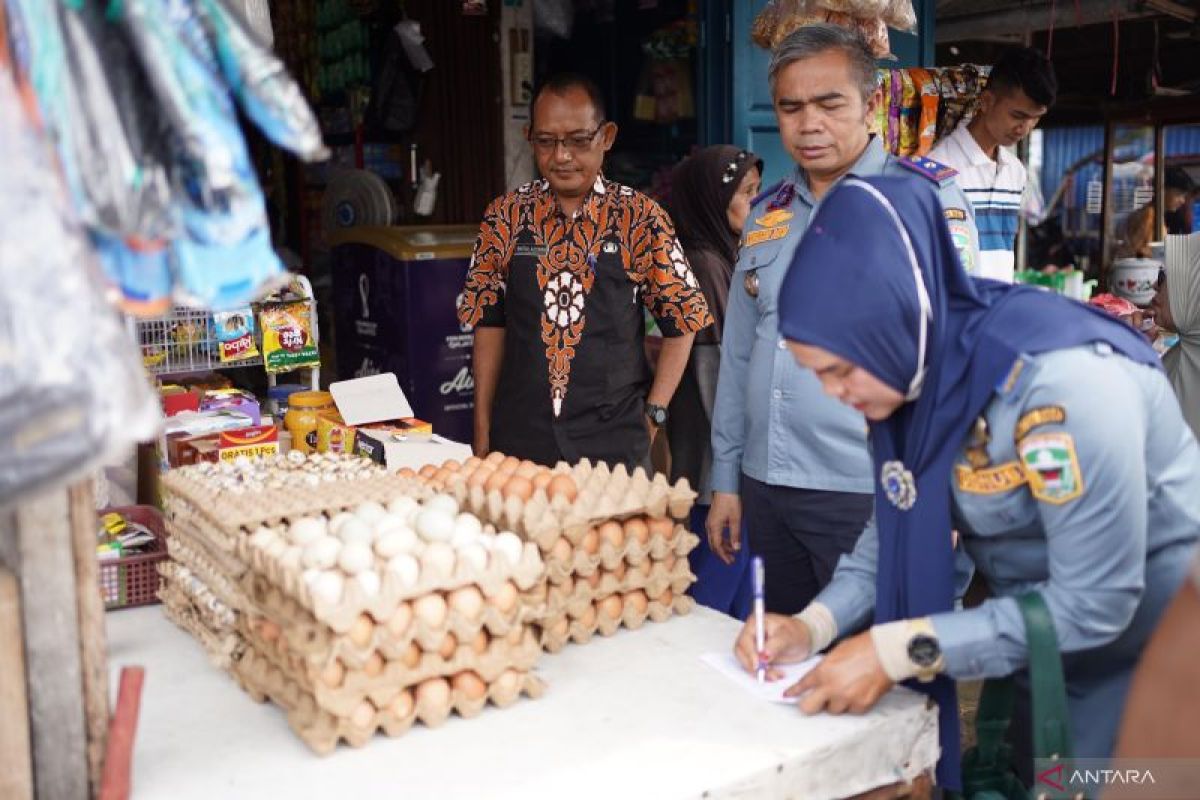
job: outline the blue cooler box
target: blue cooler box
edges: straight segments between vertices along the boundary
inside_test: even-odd
[[[338,379],[345,380],[385,372],[395,373],[417,416],[431,423],[435,433],[465,444],[473,439],[474,384],[471,370],[472,334],[459,326],[456,316],[457,300],[462,291],[477,230],[476,226],[448,225],[419,227],[356,227],[333,233],[332,259],[335,344]]]

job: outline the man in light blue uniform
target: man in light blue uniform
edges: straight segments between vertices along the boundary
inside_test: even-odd
[[[978,243],[971,206],[953,179],[954,171],[928,159],[896,159],[868,131],[879,99],[874,59],[861,36],[835,25],[812,25],[794,31],[774,52],[769,73],[781,137],[798,165],[793,175],[758,195],[747,220],[729,298],[713,424],[712,508],[706,526],[711,547],[727,563],[740,545],[740,523],[744,517],[752,551],[765,559],[767,610],[790,614],[800,611],[829,580],[838,558],[852,548],[871,514],[873,485],[862,416],[823,395],[818,380],[795,364],[778,333],[776,298],[794,251],[823,195],[846,175],[906,175],[936,184],[947,218],[969,234],[955,241],[968,272],[977,261]]]

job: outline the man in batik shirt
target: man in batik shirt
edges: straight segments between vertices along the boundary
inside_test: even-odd
[[[584,77],[567,75],[549,80],[534,97],[529,138],[542,178],[494,200],[486,210],[458,311],[461,324],[474,327],[475,452],[480,455],[496,450],[547,465],[586,458],[617,464],[648,466],[650,441],[666,420],[666,409],[685,368],[695,332],[712,323],[708,308],[677,241],[670,218],[652,199],[602,177],[602,160],[616,137],[616,125],[606,119],[600,92]],[[653,315],[665,339],[653,379],[643,350],[645,307]]]

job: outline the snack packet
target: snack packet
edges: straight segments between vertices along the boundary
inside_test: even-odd
[[[282,303],[272,303],[264,305],[260,318],[263,334],[263,352],[265,369],[269,373],[285,372],[304,367],[319,366],[320,360],[317,344],[312,332],[311,304],[308,300]]]
[[[255,329],[254,316],[249,306],[235,311],[215,312],[213,318],[220,359],[222,363],[242,361],[260,356],[254,340]]]

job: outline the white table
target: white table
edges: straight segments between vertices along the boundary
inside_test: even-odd
[[[356,800],[371,797],[494,799],[578,798],[791,797],[812,800],[850,795],[911,778],[933,766],[938,754],[936,713],[915,693],[898,688],[865,717],[805,717],[792,706],[761,702],[698,659],[702,653],[729,647],[739,626],[734,620],[703,608],[671,621],[565,648],[560,654],[543,656],[537,670],[549,687],[541,700],[523,699],[506,709],[489,708],[471,721],[453,717],[439,729],[416,726],[397,740],[380,735],[362,750],[343,746],[326,758],[315,756],[289,729],[280,708],[255,703],[226,675],[209,665],[199,644],[169,622],[157,606],[108,614],[110,667],[115,688],[121,665],[145,665],[146,677],[134,755],[133,796],[137,800]]]

